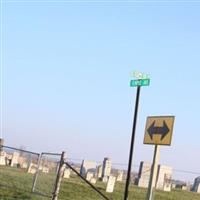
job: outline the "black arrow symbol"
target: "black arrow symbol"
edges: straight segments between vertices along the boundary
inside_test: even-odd
[[[169,129],[164,119],[163,124],[163,126],[161,127],[155,126],[155,119],[154,121],[148,129],[147,132],[148,132],[150,137],[151,137],[151,141],[153,139],[153,135],[161,135],[161,140],[163,140],[168,133],[169,131]]]

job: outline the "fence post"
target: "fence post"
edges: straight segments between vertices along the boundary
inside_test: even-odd
[[[65,163],[64,165],[66,157],[66,153],[64,152],[62,152],[60,161],[58,170],[56,179],[55,184],[54,190],[52,196],[52,200],[57,200],[58,198],[59,191],[61,182],[63,175],[65,167]]]
[[[39,174],[39,170],[41,162],[42,154],[38,156],[37,169],[37,170],[34,177],[32,188],[32,192],[35,192],[35,188],[37,180]]]
[[[1,138],[0,139],[0,156],[3,151],[4,140]]]

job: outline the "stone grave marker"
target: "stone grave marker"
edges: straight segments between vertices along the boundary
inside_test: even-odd
[[[111,193],[114,191],[115,181],[116,181],[116,177],[112,176],[109,176],[106,188],[106,192]]]
[[[87,172],[86,176],[86,180],[90,181],[93,177],[94,175],[95,174],[91,172]]]
[[[102,182],[107,183],[108,179],[107,175],[106,177],[104,177],[102,178]]]
[[[49,173],[49,168],[47,167],[43,167],[42,170],[43,173]]]
[[[112,166],[112,162],[111,159],[106,157],[105,159],[104,157],[103,165],[102,174],[102,178],[107,177],[109,177],[111,173]]]
[[[157,179],[156,188],[162,190],[164,190],[164,187],[165,183],[168,184],[172,185],[170,184],[172,177],[172,167],[163,165],[158,165]],[[170,187],[171,189],[171,186]]]
[[[0,165],[6,165],[6,152],[2,151],[0,153]]]
[[[171,183],[169,182],[165,182],[163,187],[163,191],[170,192],[171,190]]]
[[[71,173],[70,169],[65,169],[64,172],[63,178],[69,179],[70,177],[70,173]]]
[[[12,167],[18,164],[18,160],[20,155],[19,152],[14,152],[12,156],[11,164],[11,168]]]
[[[102,172],[103,166],[101,165],[100,164],[97,168],[97,178],[101,178],[102,176]]]
[[[82,176],[86,176],[87,172],[97,173],[96,172],[96,162],[95,161],[83,160],[80,171],[80,173]]]
[[[116,181],[117,181],[121,182],[123,179],[123,171],[121,170],[119,170],[118,173]]]
[[[92,177],[94,178],[91,178],[90,182],[93,184],[96,184],[96,178]]]
[[[151,169],[151,163],[142,161],[140,164],[139,173],[138,183],[138,187],[148,188],[149,181],[150,177]]]

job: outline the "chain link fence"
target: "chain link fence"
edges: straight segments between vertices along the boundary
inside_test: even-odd
[[[58,196],[60,183],[63,175],[63,171],[61,171],[61,167],[63,167],[64,163],[64,151],[62,154],[54,153],[48,153],[44,152],[40,154],[35,152],[28,151],[21,148],[16,148],[8,146],[0,145],[0,181],[0,189],[4,190],[3,198],[0,194],[0,199],[4,198],[9,199],[9,196],[12,196],[12,194],[20,194],[22,199],[29,199],[31,192],[38,196],[42,199],[49,199],[56,200]]]
[[[0,182],[0,187],[6,187],[16,191],[20,190],[26,190],[23,192],[27,192],[31,191],[34,178],[34,176],[39,158],[39,153],[23,150],[23,149],[6,146],[1,146],[0,151],[0,169],[1,171],[0,176],[1,184]],[[26,185],[26,187],[23,186]]]

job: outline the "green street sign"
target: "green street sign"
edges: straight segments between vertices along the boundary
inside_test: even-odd
[[[130,87],[144,86],[149,86],[150,82],[150,79],[139,79],[135,80],[131,80],[130,85]]]

